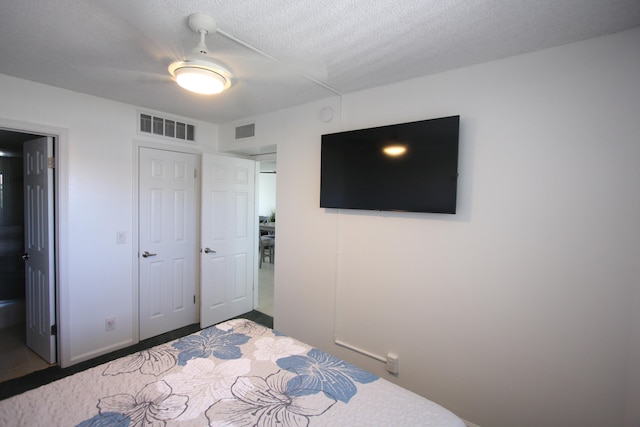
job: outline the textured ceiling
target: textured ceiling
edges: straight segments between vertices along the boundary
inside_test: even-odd
[[[192,118],[222,123],[327,97],[537,50],[640,26],[640,0],[359,0],[245,0],[241,1],[205,0],[2,0],[0,7],[0,73]],[[187,27],[187,16],[196,11],[216,18],[219,29],[281,61],[273,62],[218,33],[206,38],[212,56],[235,74],[233,86],[221,95],[207,96],[191,94],[178,87],[168,76],[167,65],[182,58],[198,43],[198,36]],[[297,74],[299,69],[328,85],[329,89]]]

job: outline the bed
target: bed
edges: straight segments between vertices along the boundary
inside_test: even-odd
[[[108,362],[19,395],[0,401],[0,425],[13,426],[53,425],[58,426],[141,426],[145,425],[244,426],[415,426],[464,427],[462,420],[443,407],[401,387],[326,353],[246,319],[234,319],[167,343]]]

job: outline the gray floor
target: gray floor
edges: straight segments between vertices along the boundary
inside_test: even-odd
[[[26,326],[23,322],[19,324],[0,329],[0,342],[2,347],[0,353],[0,382],[19,377],[32,372],[48,368],[52,366],[25,346],[26,338]]]
[[[259,270],[258,277],[258,303],[256,309],[258,311],[273,317],[274,297],[274,264],[263,262],[262,266]]]

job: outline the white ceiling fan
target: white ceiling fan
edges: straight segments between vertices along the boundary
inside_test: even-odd
[[[194,13],[189,16],[188,21],[189,26],[192,30],[200,35],[200,42],[183,61],[178,61],[171,64],[168,69],[170,74],[180,86],[190,91],[202,94],[216,94],[221,92],[228,88],[232,82],[232,74],[225,68],[208,57],[208,50],[205,39],[207,35],[217,32],[217,25],[215,21],[212,17],[199,13]]]
[[[206,35],[217,33],[238,44],[243,46],[269,60],[282,66],[289,65],[259,49],[219,29],[215,20],[210,16],[200,13],[194,13],[188,16],[188,24],[191,30],[200,35],[200,41],[182,61],[173,62],[168,68],[170,74],[180,86],[190,91],[202,94],[217,94],[229,88],[234,83],[234,76],[228,69],[211,58],[209,50],[206,44]],[[304,70],[304,67],[297,66],[292,68],[295,73],[339,95],[339,92],[325,83]],[[326,75],[326,71],[320,74]]]
[[[311,90],[305,81],[339,95],[340,93],[325,83],[327,74],[326,67],[321,60],[309,61],[297,58],[277,58],[220,29],[215,19],[203,13],[193,13],[176,22],[172,19],[166,22],[168,27],[173,26],[183,36],[175,37],[176,31],[158,31],[158,26],[152,25],[145,20],[142,11],[137,9],[127,15],[100,2],[116,18],[118,23],[129,32],[126,37],[135,40],[135,44],[129,44],[128,58],[121,62],[125,67],[113,67],[99,56],[81,64],[75,64],[71,66],[84,75],[88,75],[100,85],[105,83],[129,85],[131,93],[143,93],[150,90],[150,85],[157,85],[158,90],[150,93],[157,95],[162,103],[169,99],[161,86],[174,86],[186,94],[205,93],[219,95],[202,95],[192,101],[200,103],[210,96],[215,96],[217,100],[224,101],[225,115],[236,115],[256,105],[266,105],[272,97],[286,98],[300,90]],[[185,32],[192,36],[185,46],[182,42]],[[195,78],[195,83],[189,83],[188,78]]]

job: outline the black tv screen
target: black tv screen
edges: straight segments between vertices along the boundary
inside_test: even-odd
[[[322,135],[321,150],[321,178],[320,207],[331,208],[440,213],[455,214],[456,208],[458,160],[459,116],[447,117]]]

